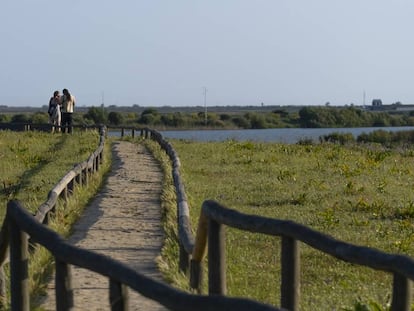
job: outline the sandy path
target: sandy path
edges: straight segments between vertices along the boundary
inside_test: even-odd
[[[69,242],[80,247],[101,253],[117,260],[121,261],[145,275],[161,280],[161,276],[157,269],[155,259],[159,256],[163,241],[163,233],[161,225],[161,219],[160,196],[162,184],[162,173],[157,163],[150,153],[141,145],[137,145],[127,142],[116,142],[113,148],[113,161],[112,170],[103,189],[86,209],[81,219],[74,227],[73,235],[68,239]],[[109,303],[108,279],[95,273],[76,267],[72,267],[72,278],[74,293],[75,310],[110,310]],[[141,296],[132,290],[129,293],[129,310],[165,310],[162,306]],[[42,306],[47,310],[55,310],[54,291],[54,280],[48,285],[48,294]]]

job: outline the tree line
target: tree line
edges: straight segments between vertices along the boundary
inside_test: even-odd
[[[179,129],[207,128],[236,129],[295,128],[295,127],[310,128],[368,127],[409,126],[414,126],[414,112],[386,112],[371,111],[356,107],[332,107],[308,106],[294,112],[290,112],[282,108],[267,112],[251,111],[243,113],[231,112],[183,112],[161,113],[155,108],[144,109],[141,113],[112,111],[106,108],[98,107],[90,107],[86,113],[74,113],[74,123],[87,125],[98,124],[106,124],[112,126],[147,126],[155,128],[166,129],[172,128]],[[34,113],[0,114],[0,123],[48,123],[48,116],[46,112],[40,111]]]

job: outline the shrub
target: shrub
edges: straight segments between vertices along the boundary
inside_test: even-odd
[[[5,123],[10,122],[10,117],[8,115],[4,114],[0,114],[0,123]]]
[[[334,132],[334,133],[323,135],[320,138],[320,140],[326,142],[341,143],[339,144],[343,145],[347,143],[355,142],[355,138],[354,138],[353,134],[349,133],[344,133]]]
[[[102,108],[93,107],[92,106],[84,116],[85,119],[88,119],[92,121],[96,124],[105,123],[107,122],[108,118],[106,110]]]
[[[111,124],[115,125],[119,125],[123,123],[124,122],[124,118],[122,114],[118,112],[112,111],[108,114],[108,122]]]
[[[11,119],[11,123],[31,123],[31,121],[30,117],[26,114],[15,114],[17,115],[13,115]]]
[[[246,117],[241,116],[237,116],[233,118],[232,121],[237,127],[247,129],[251,127],[250,121],[245,118]]]
[[[43,124],[48,123],[49,119],[48,114],[44,112],[37,112],[33,115],[32,120],[32,122],[35,124]]]

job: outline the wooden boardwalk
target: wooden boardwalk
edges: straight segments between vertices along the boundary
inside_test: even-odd
[[[157,162],[143,145],[137,145],[127,142],[116,142],[113,148],[113,163],[111,172],[102,190],[87,208],[79,222],[74,226],[74,230],[68,241],[77,246],[101,253],[126,264],[149,277],[162,280],[161,275],[157,269],[156,261],[163,243],[163,231],[161,225],[161,212],[160,199],[162,183],[162,172]],[[110,310],[109,301],[109,284],[108,279],[95,273],[76,267],[72,267],[72,279],[74,291],[74,310]],[[163,306],[140,295],[133,291],[129,291],[129,310],[166,310]],[[48,284],[47,296],[42,299],[41,307],[47,310],[55,310],[54,280]]]

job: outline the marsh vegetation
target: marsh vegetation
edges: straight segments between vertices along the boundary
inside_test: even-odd
[[[254,214],[281,219],[289,219],[349,243],[376,248],[386,252],[414,256],[414,192],[414,149],[407,147],[388,148],[380,144],[341,144],[325,143],[316,145],[310,144],[283,144],[228,141],[222,142],[200,142],[176,140],[171,142],[179,154],[182,166],[181,170],[190,202],[192,224],[196,227],[202,202],[207,199],[213,199],[227,206],[249,214]],[[362,301],[367,306],[371,301],[385,307],[389,301],[392,288],[392,277],[386,273],[345,263],[301,244],[301,310],[332,310],[351,309]],[[229,295],[249,297],[279,306],[280,278],[280,239],[263,235],[227,229],[227,278]]]

